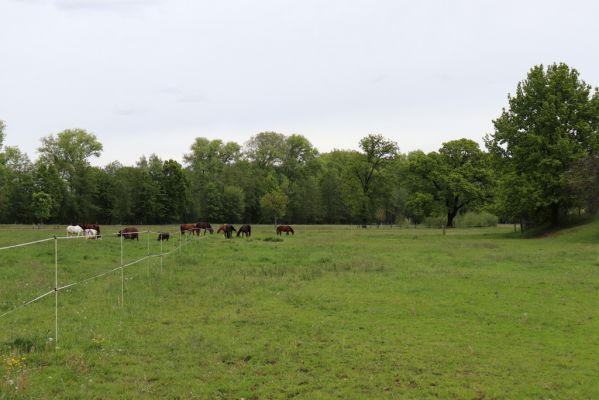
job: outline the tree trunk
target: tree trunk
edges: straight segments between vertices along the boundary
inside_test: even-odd
[[[457,211],[448,211],[447,216],[447,220],[446,227],[449,228],[454,228],[454,226],[453,221],[457,214]]]

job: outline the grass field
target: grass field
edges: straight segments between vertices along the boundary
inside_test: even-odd
[[[252,238],[226,240],[216,234],[191,243],[163,259],[155,258],[125,268],[124,306],[121,302],[121,270],[59,292],[59,347],[55,350],[55,311],[53,294],[0,319],[0,399],[108,398],[255,399],[380,399],[407,398],[512,399],[529,398],[550,399],[599,398],[599,222],[593,223],[539,239],[523,239],[508,227],[448,231],[444,237],[438,229],[358,229],[354,227],[296,226],[296,236],[276,238],[271,226],[255,226]],[[0,252],[0,314],[54,288],[54,242]],[[101,241],[77,240],[59,241],[59,287],[120,266],[120,239],[108,235]],[[0,226],[0,247],[65,233],[59,231]],[[149,242],[143,234],[139,242],[124,242],[124,262],[128,262],[160,248],[154,234]],[[177,236],[165,246],[165,250],[177,245]],[[114,232],[118,227],[104,227],[105,232]]]

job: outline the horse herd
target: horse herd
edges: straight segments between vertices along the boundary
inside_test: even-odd
[[[244,237],[250,237],[252,228],[250,224],[243,224],[237,231],[232,224],[223,224],[216,230],[217,233],[223,233],[226,238],[231,239],[233,232],[237,232],[237,237],[241,236]],[[201,230],[204,229],[204,236],[208,230],[213,235],[214,231],[210,223],[204,222],[200,222],[196,224],[184,224],[180,225],[180,230],[181,234],[186,233],[199,236],[201,234]],[[281,235],[284,231],[288,236],[289,233],[294,234],[294,231],[292,227],[288,225],[280,225],[276,227],[276,235]]]
[[[96,224],[81,224],[79,225],[69,225],[67,228],[67,236],[75,235],[78,236],[84,235],[86,239],[101,239],[100,226]],[[251,225],[247,224],[243,224],[237,231],[232,224],[223,224],[217,229],[217,234],[222,232],[227,239],[231,238],[233,232],[237,232],[237,237],[251,237]],[[180,234],[200,235],[202,228],[205,236],[206,232],[215,233],[210,223],[204,222],[200,222],[195,224],[180,224]],[[123,239],[139,240],[139,230],[134,227],[127,227],[117,232],[117,237],[123,237]],[[294,234],[293,228],[288,225],[278,225],[276,228],[276,234],[280,236],[283,232],[289,235],[289,233]],[[157,241],[169,240],[170,236],[169,232],[159,232]]]

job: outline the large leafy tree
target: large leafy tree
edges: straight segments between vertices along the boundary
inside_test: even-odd
[[[75,174],[77,170],[89,165],[89,161],[91,157],[99,157],[103,148],[102,144],[98,141],[95,135],[82,129],[68,129],[59,133],[55,136],[51,135],[42,138],[42,144],[38,149],[40,156],[40,160],[55,165],[63,177],[68,178]]]
[[[320,191],[321,197],[320,201],[324,222],[333,223],[351,223],[360,220],[360,211],[363,200],[363,194],[361,186],[355,176],[354,168],[356,160],[359,156],[355,151],[334,150],[320,156],[322,167],[322,174],[320,178]]]
[[[197,177],[214,177],[220,174],[226,164],[233,163],[239,160],[240,154],[240,147],[237,143],[233,142],[224,143],[220,140],[211,140],[201,137],[197,137],[191,147],[191,152],[186,154],[184,157],[185,162]]]
[[[487,155],[481,150],[476,142],[468,139],[460,139],[444,143],[438,152],[433,152],[426,154],[419,152],[412,154],[409,160],[409,170],[418,178],[414,180],[413,188],[414,194],[410,205],[421,212],[427,209],[431,210],[435,208],[431,200],[437,203],[437,208],[443,209],[447,216],[446,227],[453,227],[453,222],[458,213],[468,207],[474,208],[479,207],[490,197],[491,181],[491,171],[488,166]]]
[[[164,198],[163,197],[165,217],[162,222],[167,222],[181,220],[187,215],[189,196],[189,182],[182,167],[178,162],[171,159],[164,162],[162,166],[162,172],[160,180],[160,184]]]
[[[66,191],[58,198],[62,198],[62,202],[59,206],[59,219],[64,221],[72,220],[97,221],[97,209],[93,202],[93,198],[96,194],[96,184],[90,163],[91,157],[99,157],[103,148],[102,144],[98,141],[95,135],[82,129],[67,129],[55,135],[50,135],[42,138],[42,145],[38,148],[39,156],[38,163],[52,166],[66,183]],[[59,197],[50,196],[55,200]]]
[[[561,214],[574,204],[566,186],[565,174],[579,160],[597,151],[599,118],[597,89],[593,95],[591,86],[581,80],[577,71],[560,62],[546,67],[540,65],[532,68],[525,79],[518,84],[515,95],[508,96],[509,108],[503,111],[500,117],[493,121],[496,130],[485,138],[489,151],[498,159],[497,168],[501,170],[500,195],[505,213],[515,218],[535,220],[539,222],[549,222],[553,225],[558,224]]]
[[[285,216],[288,203],[288,197],[280,190],[276,189],[261,197],[260,202],[261,206],[264,211],[264,215],[274,218],[274,223],[276,226],[278,220]]]
[[[34,218],[32,211],[32,195],[34,191],[33,166],[28,156],[16,147],[8,146],[4,148],[4,175],[7,179],[1,196],[8,200],[8,207],[4,208],[4,212],[1,211],[2,207],[0,209],[1,218],[7,222],[32,222]]]
[[[51,215],[53,206],[53,202],[51,197],[47,193],[41,192],[36,192],[32,194],[32,204],[33,212],[37,222],[43,223],[48,220]]]
[[[276,132],[272,132],[261,132],[252,137],[245,145],[245,154],[249,160],[256,163],[261,168],[270,168],[281,165],[285,159],[287,154],[287,141],[285,135]]]
[[[225,186],[221,196],[223,208],[223,215],[224,221],[238,223],[243,222],[243,218],[245,209],[245,196],[243,191],[241,188],[234,186]]]
[[[317,177],[320,173],[321,163],[317,160],[318,152],[313,146],[308,139],[303,136],[295,134],[286,137],[286,152],[281,169],[281,172],[289,182],[285,193],[289,198],[289,206],[287,210],[287,215],[289,219],[304,223],[314,222],[319,221],[321,212],[320,205],[320,196]]]
[[[203,219],[219,218],[222,213],[219,211],[221,207],[221,200],[213,192],[223,191],[224,187],[222,182],[225,169],[229,166],[238,162],[241,155],[241,147],[236,142],[230,142],[224,143],[220,140],[211,140],[201,137],[197,137],[191,147],[191,152],[185,155],[184,158],[189,174],[191,190],[191,194],[190,198],[193,211],[190,216]],[[211,192],[207,191],[209,184]]]
[[[393,141],[387,139],[380,135],[372,135],[372,134],[360,140],[360,147],[363,152],[358,159],[354,166],[354,172],[359,180],[363,193],[367,194],[371,192],[373,188],[373,183],[376,178],[377,173],[385,166],[387,162],[395,158],[399,150],[397,144]]]
[[[353,168],[354,176],[358,179],[362,192],[361,217],[363,224],[372,217],[372,213],[374,198],[375,184],[382,171],[397,155],[399,150],[397,143],[378,134],[372,134],[360,140],[360,146],[362,153],[356,154],[353,164]]]

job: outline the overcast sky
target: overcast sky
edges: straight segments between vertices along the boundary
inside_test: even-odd
[[[512,1],[292,0],[0,0],[0,118],[7,123],[7,145],[17,145],[35,159],[41,137],[70,128],[82,128],[95,134],[104,146],[103,156],[93,163],[100,166],[116,159],[130,165],[144,153],[180,160],[197,136],[243,143],[256,133],[266,131],[304,135],[322,152],[335,148],[357,149],[359,140],[370,133],[379,133],[398,142],[401,152],[437,150],[445,141],[466,137],[482,143],[483,135],[492,131],[492,121],[507,104],[507,97],[534,64],[564,62],[577,69],[588,84],[599,86],[599,1]]]

